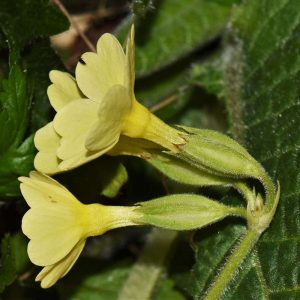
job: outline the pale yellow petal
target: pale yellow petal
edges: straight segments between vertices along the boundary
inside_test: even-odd
[[[48,123],[48,124],[41,128],[35,133],[34,140],[35,147],[39,150],[55,149],[58,147],[60,138],[58,134],[55,131],[53,126],[53,122]]]
[[[28,254],[31,261],[37,265],[43,266],[55,263],[67,255],[79,240],[83,237],[88,222],[85,206],[76,204],[74,205],[67,204],[63,201],[59,202],[54,199],[56,198],[51,198],[50,201],[41,201],[27,212],[22,219],[22,231],[31,240],[28,245]]]
[[[91,100],[82,99],[73,102],[66,106],[57,113],[54,120],[54,127],[57,132],[61,137],[60,142],[60,146],[57,151],[57,155],[60,159],[65,160],[71,158],[76,155],[80,154],[84,154],[86,150],[84,145],[86,137],[88,133],[92,126],[96,123],[98,118],[97,113],[99,103]]]
[[[36,183],[41,182],[53,185],[55,185],[55,186],[65,190],[66,192],[67,190],[68,196],[70,193],[73,198],[73,195],[62,185],[57,181],[50,177],[40,172],[34,171],[30,171],[29,175],[29,179],[31,181],[35,181]],[[24,179],[22,178],[28,178],[28,177],[20,177],[20,181],[22,182],[26,182],[22,180]]]
[[[130,110],[131,106],[131,99],[128,90],[122,86],[118,85],[112,87],[109,91],[105,96],[102,102],[99,103],[98,112],[98,119],[94,126],[90,129],[86,139],[85,144],[86,148],[91,151],[98,151],[103,149],[107,149],[113,147],[117,142],[119,138],[122,128],[123,124],[123,120]]]
[[[126,70],[125,81],[125,85],[128,89],[131,97],[134,97],[134,92],[135,72],[135,62],[134,41],[134,36],[135,32],[134,25],[132,25],[131,28],[130,32],[127,38],[126,47]]]
[[[51,178],[45,175],[40,175],[44,177],[48,177],[49,182],[39,180],[35,178],[21,177],[19,179],[21,182],[20,188],[23,196],[30,207],[34,207],[43,206],[48,203],[63,203],[69,205],[81,205],[81,203],[65,188],[57,182]],[[38,172],[33,172],[34,174]]]
[[[37,131],[34,138],[34,142],[36,147],[39,151],[35,157],[34,161],[34,165],[37,170],[44,173],[49,174],[53,174],[59,172],[58,165],[59,161],[56,155],[56,152],[59,146],[60,137],[55,131],[53,126],[53,122],[51,122],[46,125]]]
[[[55,152],[47,151],[42,151],[37,153],[34,159],[34,165],[35,169],[46,174],[52,175],[61,172],[59,168],[60,158],[59,160]]]
[[[40,273],[37,276],[35,280],[37,281],[41,281],[41,287],[44,288],[48,288],[54,285],[58,280],[66,275],[74,265],[83,249],[85,244],[85,240],[83,240],[79,242],[78,243],[67,256],[60,261],[53,265],[48,266],[44,267]]]
[[[45,175],[34,171],[30,173],[30,178],[26,177],[20,177],[21,184],[20,186],[22,194],[31,208],[24,216],[22,220],[22,231],[31,240],[28,246],[28,254],[32,262],[37,265],[44,266],[55,263],[67,255],[82,237],[87,230],[89,220],[87,214],[87,208],[82,204],[65,188],[56,181]]]
[[[99,151],[92,152],[87,150],[83,151],[82,152],[60,162],[59,167],[59,168],[61,171],[65,171],[70,170],[74,168],[84,164],[99,157],[107,152],[112,146],[108,146],[108,147]]]
[[[82,232],[80,231],[80,227],[76,226],[76,219],[72,219],[72,223],[67,223],[68,220],[60,220],[57,216],[44,213],[40,210],[38,212],[33,211],[32,214],[25,218],[26,214],[23,219],[22,230],[30,239],[28,232],[32,233],[33,237],[29,242],[27,250],[29,258],[36,265],[41,266],[45,266],[49,264],[53,264],[57,262],[67,255],[76,244],[83,236]],[[39,226],[40,230],[35,231],[34,226]],[[44,236],[41,235],[41,230],[44,230]],[[40,235],[34,236],[34,233],[40,233]],[[49,228],[46,226],[51,226],[54,228]],[[32,212],[31,208],[28,212]],[[48,225],[44,224],[48,221]]]
[[[95,53],[88,52],[82,55],[81,59],[77,65],[75,73],[76,73],[76,77],[77,83],[83,93],[89,98],[100,102],[111,87],[117,84],[124,85],[125,81],[125,55],[123,50],[117,39],[111,34],[102,35],[97,44],[97,54]]]
[[[121,155],[125,155],[136,156],[145,159],[150,159],[151,157],[151,152],[153,152],[153,150],[162,150],[164,149],[160,146],[154,143],[147,140],[135,138],[131,138],[124,135],[121,135],[119,140],[117,144],[106,154],[114,156]]]
[[[77,99],[82,98],[82,95],[77,85],[75,80],[69,73],[54,70],[49,73],[50,80],[53,84],[48,87],[47,93],[51,104],[53,108],[57,111],[62,108],[70,102]]]

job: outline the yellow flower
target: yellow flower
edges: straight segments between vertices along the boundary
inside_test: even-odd
[[[179,145],[185,144],[183,133],[167,125],[155,116],[135,99],[134,90],[134,28],[133,25],[127,41],[126,54],[117,39],[111,34],[103,34],[97,44],[97,53],[88,52],[82,55],[75,72],[76,79],[66,73],[58,71],[50,71],[50,77],[52,84],[48,89],[48,94],[51,104],[57,112],[53,121],[38,131],[35,137],[35,144],[39,152],[35,159],[35,166],[37,170],[50,174],[74,168],[108,152],[120,141],[120,137],[124,136],[135,139],[145,139],[172,151],[177,152]],[[122,154],[122,141],[118,148]]]
[[[56,181],[49,177],[38,172],[34,171],[30,173],[30,177],[20,177],[21,184],[20,187],[23,195],[30,208],[23,217],[22,224],[22,231],[30,240],[28,247],[28,254],[30,259],[34,264],[44,267],[40,273],[36,276],[36,281],[41,281],[42,288],[47,288],[55,284],[58,279],[66,275],[72,267],[76,261],[84,247],[86,239],[91,236],[100,235],[111,229],[138,224],[131,220],[138,215],[134,211],[134,207],[130,207],[106,206],[98,204],[85,205],[80,202],[65,188]]]

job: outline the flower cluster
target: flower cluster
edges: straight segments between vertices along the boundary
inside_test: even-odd
[[[97,53],[84,53],[76,67],[75,78],[66,72],[50,71],[51,84],[47,91],[50,102],[56,113],[53,121],[37,131],[34,139],[35,145],[38,150],[34,163],[36,169],[41,172],[31,172],[29,177],[20,177],[22,193],[31,209],[23,216],[22,229],[30,240],[28,247],[29,258],[34,264],[44,267],[36,278],[43,288],[50,287],[70,270],[84,248],[86,239],[90,236],[100,235],[109,230],[130,225],[140,225],[133,220],[136,215],[133,207],[113,207],[97,204],[85,205],[79,202],[72,194],[56,181],[43,174],[54,174],[77,167],[106,153],[113,155],[124,154],[147,157],[147,148],[167,149],[174,152],[178,151],[177,147],[185,143],[185,134],[169,126],[156,117],[135,99],[134,90],[134,27],[132,26],[126,45],[126,52],[112,34],[103,34],[97,44]]]
[[[30,208],[23,217],[22,230],[29,239],[28,256],[33,263],[44,268],[36,277],[43,288],[48,288],[69,272],[81,253],[88,237],[100,235],[114,228],[136,225],[149,225],[178,230],[188,230],[203,227],[229,216],[235,216],[247,219],[250,231],[255,232],[255,241],[269,225],[274,215],[280,194],[279,183],[277,190],[264,169],[243,147],[229,137],[213,131],[180,126],[176,129],[167,125],[136,100],[134,92],[134,27],[132,27],[124,50],[116,38],[110,34],[104,34],[97,43],[97,53],[84,53],[76,67],[75,78],[65,72],[55,71],[50,72],[51,84],[48,89],[49,100],[56,112],[54,120],[36,132],[34,142],[38,151],[33,165],[40,172],[32,171],[29,177],[20,177],[21,191]],[[170,195],[140,203],[136,206],[107,206],[99,204],[82,204],[69,191],[56,181],[44,174],[53,174],[72,169],[107,153],[111,155],[125,154],[147,158],[150,163],[170,178],[181,183],[198,186],[232,186],[242,194],[247,202],[247,210],[243,207],[231,207],[199,195],[187,194]],[[248,178],[259,180],[264,188],[264,197],[248,186]]]
[[[50,79],[52,83],[48,89],[48,94],[51,104],[56,111],[54,121],[37,131],[35,138],[35,146],[39,150],[34,163],[36,169],[47,174],[52,174],[71,169],[83,164],[98,157],[111,150],[113,154],[124,154],[142,155],[138,147],[127,143],[127,139],[120,139],[121,135],[133,139],[141,139],[150,141],[166,149],[176,152],[179,145],[185,144],[184,134],[161,121],[135,99],[134,90],[135,75],[134,70],[134,28],[133,26],[127,40],[125,52],[116,38],[110,34],[103,34],[97,44],[97,53],[88,52],[83,54],[77,65],[75,73],[76,79],[67,73],[58,71],[50,71]]]

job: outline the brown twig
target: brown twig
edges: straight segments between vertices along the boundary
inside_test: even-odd
[[[62,12],[66,17],[70,23],[71,26],[75,29],[78,34],[86,44],[91,51],[96,52],[96,48],[95,47],[85,34],[79,27],[77,23],[69,13],[65,7],[61,2],[60,0],[52,0]]]
[[[159,103],[154,105],[150,108],[150,111],[153,112],[157,111],[163,108],[171,103],[177,99],[177,95],[173,95],[165,99]]]

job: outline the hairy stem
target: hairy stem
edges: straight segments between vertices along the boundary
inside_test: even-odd
[[[229,258],[213,283],[205,296],[205,300],[213,300],[220,299],[229,283],[233,278],[235,274],[247,255],[251,250],[255,244],[258,240],[262,232],[255,230],[248,230],[242,239]]]
[[[248,203],[255,202],[255,193],[254,195],[253,190],[250,189],[247,184],[241,181],[239,181],[235,183],[234,182],[233,186],[244,198],[247,202]]]
[[[119,294],[118,300],[147,300],[151,298],[151,295],[157,281],[165,266],[169,253],[178,234],[177,232],[173,231],[154,228],[149,236],[146,244],[140,256],[130,272],[129,276]]]
[[[269,176],[263,168],[264,173],[263,171],[262,174],[262,178],[261,180],[263,184],[266,191],[266,198],[265,207],[267,211],[269,211],[273,208],[274,204],[274,201],[276,197],[275,187],[273,182]]]
[[[231,207],[230,210],[231,211],[231,215],[243,218],[247,220],[247,210],[245,208],[241,207]]]

